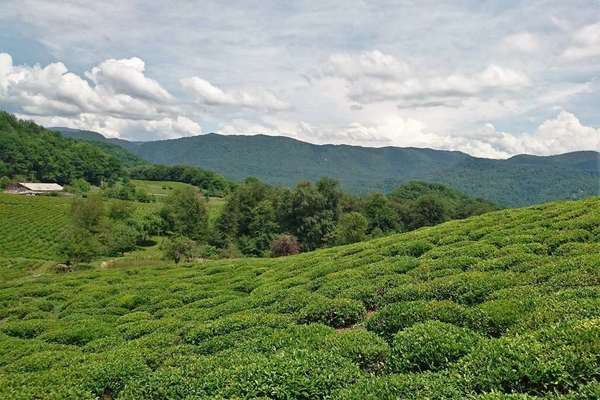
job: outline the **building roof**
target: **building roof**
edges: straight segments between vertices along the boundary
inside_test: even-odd
[[[64,189],[61,185],[54,183],[35,183],[21,182],[18,184],[32,191],[60,191]]]

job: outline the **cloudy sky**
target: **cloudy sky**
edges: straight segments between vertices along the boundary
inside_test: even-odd
[[[98,131],[108,136],[137,140],[165,139],[206,133],[286,135],[314,143],[344,143],[368,146],[412,146],[459,150],[478,156],[502,158],[521,153],[546,155],[584,149],[600,150],[600,0],[540,1],[497,0],[493,1],[386,1],[323,0],[285,2],[276,0],[236,1],[60,0],[1,0],[0,11],[0,108],[49,126],[65,126]]]

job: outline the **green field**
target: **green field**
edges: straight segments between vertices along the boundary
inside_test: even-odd
[[[22,196],[0,193],[0,257],[20,257],[34,259],[56,259],[58,247],[65,231],[69,225],[68,211],[71,199],[63,197]]]
[[[58,249],[65,232],[69,227],[70,221],[68,215],[72,197],[32,196],[21,196],[10,194],[0,193],[0,257],[7,258],[19,258],[49,260],[60,260]],[[162,205],[160,202],[150,203],[129,202],[134,206],[136,215],[157,212]],[[224,204],[224,200],[220,198],[209,198],[208,203],[209,219],[214,220],[218,215]],[[166,185],[174,188],[188,185],[174,182],[135,181],[135,185],[142,185],[146,188],[161,188]]]
[[[162,202],[170,193],[179,188],[190,187],[199,190],[196,187],[185,183],[168,181],[131,180],[131,182],[135,187],[143,190],[154,197],[157,202]],[[214,221],[219,214],[225,203],[224,198],[214,197],[209,197],[208,202],[209,220]]]
[[[287,258],[224,260],[181,265],[142,265],[126,268],[108,268],[60,274],[43,272],[15,263],[16,273],[3,277],[0,286],[0,399],[253,399],[597,399],[600,391],[600,197],[574,202],[557,202],[525,209],[505,210],[348,246],[331,248]]]
[[[170,194],[176,189],[187,187],[190,187],[198,190],[196,187],[185,183],[168,181],[159,181],[137,180],[131,180],[130,182],[137,188],[144,190],[148,194],[152,195],[159,201]]]

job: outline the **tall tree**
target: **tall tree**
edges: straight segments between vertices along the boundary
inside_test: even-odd
[[[387,198],[382,193],[373,193],[365,198],[364,205],[364,213],[368,220],[369,226],[369,231],[371,232],[375,231],[383,233],[398,230],[399,228],[399,221],[398,216]]]
[[[206,239],[208,224],[208,214],[206,202],[202,194],[190,186],[177,189],[169,195],[161,212],[161,214],[165,220],[167,225],[171,231],[188,237],[195,240],[201,240]]]

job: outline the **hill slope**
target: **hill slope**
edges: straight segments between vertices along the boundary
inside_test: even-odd
[[[57,133],[53,132],[31,122],[20,120],[8,113],[0,112],[0,176],[21,176],[25,179],[52,182],[63,184],[68,183],[77,178],[85,178],[89,183],[98,184],[104,180],[118,177],[123,175],[123,166],[119,159],[95,144],[67,139]]]
[[[68,214],[72,199],[66,197],[28,196],[20,196],[0,193],[0,257],[19,257],[33,259],[44,259],[49,260],[58,259],[57,253],[60,243],[69,227],[70,222]]]
[[[42,276],[34,272],[0,280],[0,397],[15,399],[92,399],[96,397],[126,399],[221,399],[244,398],[283,399],[495,399],[508,398],[533,399],[547,395],[554,399],[597,398],[600,393],[600,227],[600,197],[574,202],[558,202],[524,209],[500,211],[407,233],[287,258],[229,260],[177,266],[95,270]]]
[[[90,142],[94,144],[121,161],[126,166],[135,166],[147,163],[143,159],[126,150],[123,146],[117,145],[114,141],[118,142],[118,139],[107,139],[103,136],[95,132],[75,129],[65,128],[55,129],[51,128],[51,130],[58,132],[69,138],[79,140]]]
[[[413,148],[369,148],[345,145],[315,145],[288,138],[259,135],[253,136],[225,136],[213,134],[153,142],[130,142],[110,139],[111,143],[117,144],[148,161],[163,164],[189,164],[216,171],[230,178],[239,180],[249,176],[255,176],[269,183],[290,186],[301,180],[316,180],[320,177],[327,176],[339,179],[345,189],[357,193],[365,193],[375,191],[388,191],[409,180],[421,180],[449,185],[468,194],[486,199],[502,205],[513,206],[527,205],[557,199],[579,198],[599,194],[600,158],[597,152],[579,152],[547,157],[518,156],[505,160],[497,160],[476,158],[460,152]],[[86,132],[87,139],[108,140]],[[66,132],[70,137],[74,132]]]

